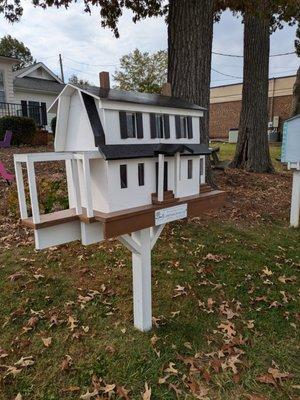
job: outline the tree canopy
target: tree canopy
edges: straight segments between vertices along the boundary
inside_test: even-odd
[[[20,60],[20,62],[14,66],[14,70],[18,70],[27,66],[33,64],[34,60],[31,53],[30,49],[24,45],[24,43],[9,35],[0,38],[0,55],[4,55],[4,56],[16,58]]]
[[[86,86],[92,86],[92,84],[87,80],[79,78],[74,74],[72,75],[71,75],[68,82],[71,84],[75,84],[75,85],[83,87]]]
[[[140,52],[137,48],[134,51],[121,57],[119,69],[115,72],[114,77],[117,87],[123,90],[129,90],[153,93],[160,93],[162,85],[167,81],[167,51],[161,51],[151,54],[147,52]]]

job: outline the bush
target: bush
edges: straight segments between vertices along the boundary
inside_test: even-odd
[[[54,136],[55,136],[56,128],[57,118],[55,115],[51,121],[51,129]]]
[[[8,116],[0,118],[0,140],[4,140],[3,139],[7,130],[11,130],[13,132],[12,141],[12,145],[30,144],[34,137],[37,131],[36,122],[31,118],[26,117]]]

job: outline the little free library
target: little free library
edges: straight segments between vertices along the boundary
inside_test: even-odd
[[[41,153],[19,154],[14,156],[19,201],[22,224],[34,230],[36,249],[43,249],[81,239],[83,245],[93,244],[115,237],[132,252],[134,319],[134,326],[143,331],[151,330],[152,324],[151,274],[151,252],[166,223],[180,219],[199,216],[205,210],[223,205],[225,192],[211,189],[206,183],[205,157],[211,154],[208,146],[200,141],[200,119],[206,111],[202,107],[171,96],[170,84],[166,84],[162,95],[129,92],[111,89],[108,72],[100,72],[100,87],[78,87],[68,83],[49,110],[57,113],[56,133],[53,153]],[[40,215],[34,162],[49,162],[57,160],[65,160],[69,205],[69,209],[48,214]],[[22,167],[26,163],[31,206],[31,217],[27,210]]]

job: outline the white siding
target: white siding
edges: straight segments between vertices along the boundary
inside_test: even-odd
[[[4,75],[5,98],[5,101],[9,103],[13,103],[14,101],[13,79],[12,68],[12,64],[14,64],[10,61],[6,61],[0,60],[0,71],[2,71]]]
[[[19,91],[15,90],[15,103],[20,103],[22,99],[28,102],[31,101],[42,103],[42,102],[46,103],[46,108],[48,109],[55,100],[57,97],[57,95],[53,94],[39,93]],[[51,122],[52,118],[57,114],[53,113],[47,113],[48,123],[47,129],[51,132]]]

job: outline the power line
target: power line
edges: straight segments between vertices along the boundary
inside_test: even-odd
[[[243,55],[239,55],[224,53],[216,52],[212,52],[212,54],[227,57],[241,58],[245,57]],[[272,54],[268,57],[275,57],[284,56],[288,55],[295,54],[295,51],[291,52],[287,52],[283,53]]]
[[[221,75],[222,75],[233,78],[238,79],[243,79],[242,77],[238,76],[236,76],[224,73],[217,70],[213,68],[211,68],[211,70]]]
[[[82,62],[77,61],[73,59],[66,57],[63,58],[67,59],[68,59],[68,60],[78,64],[84,65],[92,67],[102,67],[117,66],[118,64],[90,64]]]

